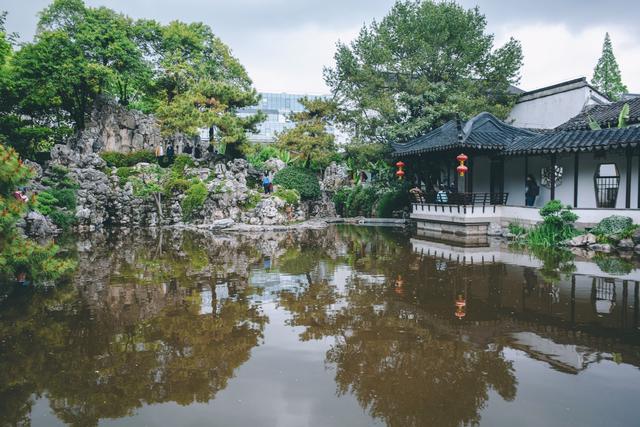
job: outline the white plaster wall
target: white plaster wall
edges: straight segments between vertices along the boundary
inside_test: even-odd
[[[625,208],[626,196],[626,154],[622,152],[607,152],[604,157],[597,157],[592,153],[580,153],[578,164],[579,173],[578,196],[578,208],[597,208],[594,184],[594,175],[599,163],[615,163],[620,173],[620,185],[615,208]],[[505,161],[505,191],[509,193],[509,205],[524,206],[524,157],[507,157]],[[557,155],[557,164],[563,168],[562,182],[556,186],[555,198],[563,202],[563,204],[573,205],[574,199],[574,153]],[[540,187],[540,194],[537,198],[534,206],[540,207],[550,200],[550,189],[541,185],[541,169],[551,165],[550,155],[528,156],[528,173],[534,176]],[[638,208],[638,175],[640,166],[637,154],[632,157],[631,196],[631,208]]]
[[[513,108],[506,122],[518,127],[552,129],[565,122],[580,113],[583,107],[589,103],[591,89],[587,86],[568,91],[517,103]]]
[[[524,158],[525,157],[520,156],[516,157],[505,157],[504,176],[504,191],[509,193],[507,204],[511,205],[524,206],[525,202],[525,189]]]

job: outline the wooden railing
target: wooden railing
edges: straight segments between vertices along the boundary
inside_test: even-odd
[[[507,203],[509,193],[490,193],[486,192],[460,193],[432,192],[428,193],[416,192],[412,191],[411,193],[414,199],[414,203],[421,204],[454,205],[452,206],[479,206],[504,205]]]

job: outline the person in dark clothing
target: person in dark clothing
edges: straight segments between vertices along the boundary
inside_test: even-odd
[[[200,146],[198,145],[196,145],[194,151],[194,158],[199,159],[202,157],[202,150]]]
[[[174,159],[175,151],[175,150],[172,143],[167,148],[166,153],[169,164],[172,164]]]
[[[191,143],[186,143],[183,150],[183,153],[188,154],[192,154],[192,150],[193,150],[191,145],[189,144]]]
[[[529,174],[526,179],[526,183],[525,202],[526,206],[534,206],[536,197],[539,195],[540,190],[538,185],[534,177]]]

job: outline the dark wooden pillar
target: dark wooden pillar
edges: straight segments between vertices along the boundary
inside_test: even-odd
[[[554,200],[555,198],[556,176],[555,171],[556,169],[557,157],[555,153],[551,155],[551,166],[550,187],[550,200]]]
[[[626,191],[625,208],[629,209],[631,206],[631,196],[632,164],[632,153],[631,148],[627,148],[626,153]]]
[[[578,199],[579,177],[579,153],[577,152],[575,153],[574,162],[574,202],[573,204],[574,208],[578,208]]]

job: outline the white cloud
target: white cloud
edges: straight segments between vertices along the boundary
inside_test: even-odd
[[[605,33],[609,31],[613,44],[614,51],[622,72],[623,81],[631,92],[640,92],[640,47],[632,31],[624,27],[607,28],[595,25],[580,31],[572,31],[564,24],[533,23],[524,25],[508,25],[496,29],[496,38],[499,45],[512,36],[522,42],[524,61],[520,86],[527,91],[577,77],[586,76],[590,81],[595,66],[600,56]]]
[[[296,93],[327,94],[329,90],[324,83],[322,75],[323,67],[333,65],[333,56],[338,39],[348,41],[355,37],[360,28],[354,28],[350,30],[332,30],[313,25],[308,25],[300,28],[277,31],[263,31],[260,36],[236,42],[233,47],[234,53],[245,66],[257,89],[264,92],[283,92]]]

